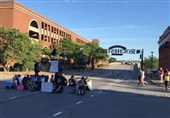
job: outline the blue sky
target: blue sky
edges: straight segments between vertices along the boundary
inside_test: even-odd
[[[159,38],[167,27],[170,26],[170,0],[15,0],[18,2],[29,8],[37,13],[66,28],[70,30],[91,41],[91,40],[96,38],[100,40],[100,47],[107,48],[113,45],[122,45],[130,49],[144,49],[144,56],[146,57],[150,56],[152,51],[154,52],[154,56],[158,57],[158,43]],[[123,56],[114,56],[115,58],[120,59],[139,59],[139,55],[133,55],[127,54]]]

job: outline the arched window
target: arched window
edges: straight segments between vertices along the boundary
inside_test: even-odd
[[[38,25],[36,21],[34,20],[33,20],[30,25],[31,26],[37,28],[38,28]]]
[[[39,39],[39,34],[38,23],[34,20],[32,20],[29,27],[29,35],[30,37],[35,39]]]

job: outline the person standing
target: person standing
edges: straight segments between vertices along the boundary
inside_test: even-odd
[[[160,68],[159,73],[160,81],[163,82],[164,71],[163,68]]]
[[[168,72],[169,71],[165,72],[164,76],[163,80],[164,79],[165,86],[165,90],[168,91],[169,84],[170,78]]]
[[[140,76],[139,81],[140,82],[139,85],[141,86],[145,86],[144,82],[145,74],[144,70],[142,69],[140,69],[139,78]]]
[[[35,62],[34,67],[35,76],[36,74],[37,76],[40,71],[39,63],[37,62]]]

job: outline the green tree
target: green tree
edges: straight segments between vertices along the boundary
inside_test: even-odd
[[[33,67],[34,61],[39,60],[41,56],[40,49],[41,49],[39,43],[35,42],[37,41],[30,40],[30,38],[26,35],[22,33],[19,32],[19,30],[13,29],[0,28],[0,57],[1,55],[0,61],[3,66],[6,67],[8,62],[9,63],[14,62],[20,64],[25,70],[25,68],[29,68],[32,69]]]
[[[158,68],[158,58],[154,57],[152,58],[150,55],[147,59],[147,57],[144,58],[144,69],[151,71],[153,70],[157,70]]]
[[[117,60],[118,59],[112,57],[110,58],[109,59],[109,63],[116,62]]]
[[[87,43],[87,44],[83,46],[83,50],[85,51],[83,51],[85,55],[91,58],[93,57],[96,61],[103,60],[107,60],[108,56],[106,49],[104,49],[100,47],[97,45],[95,45],[91,43]]]
[[[97,45],[91,44],[93,43],[88,43],[82,46],[78,44],[72,42],[68,39],[65,38],[61,39],[61,42],[59,46],[58,44],[57,50],[58,54],[63,57],[66,57],[68,60],[73,59],[75,62],[76,63],[84,62],[84,58],[88,58],[89,62],[90,61],[92,57],[97,61],[102,60],[106,60],[108,57],[107,51],[106,50],[102,48]],[[82,47],[82,54],[79,53],[81,53],[80,50]]]

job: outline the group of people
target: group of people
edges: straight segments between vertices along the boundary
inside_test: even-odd
[[[167,69],[160,68],[159,70],[159,74],[160,82],[163,82],[164,81],[165,86],[165,90],[168,91],[169,84],[170,78],[170,76]],[[145,76],[145,73],[143,69],[140,69],[139,72],[139,76],[138,77],[139,81],[139,85],[141,86],[145,86],[144,80]]]
[[[19,90],[27,90],[36,91],[40,91],[41,89],[41,83],[43,82],[47,82],[49,81],[49,77],[48,76],[35,74],[36,75],[25,75],[22,77],[19,73],[18,75],[14,75],[12,78],[12,80],[7,82],[6,84],[6,88],[8,89],[13,88],[11,89],[15,89],[15,88]]]
[[[42,82],[47,82],[52,83],[52,93],[62,93],[64,89],[63,86],[67,86],[74,87],[74,93],[83,95],[84,94],[86,89],[90,89],[89,88],[87,85],[88,81],[89,81],[88,77],[80,77],[82,78],[78,81],[75,80],[74,75],[71,75],[70,79],[67,80],[64,75],[63,73],[59,73],[59,72],[52,75],[49,78],[49,76],[34,74],[36,75],[24,75],[22,78],[20,74],[16,75],[13,76],[12,81],[7,82],[6,84],[6,88],[8,89],[13,88],[13,89],[15,88],[19,90],[31,90],[33,92],[37,91],[41,91]]]
[[[159,73],[160,81],[163,82],[164,80],[165,86],[165,90],[168,91],[169,84],[170,78],[170,76],[167,69],[163,69],[162,66],[159,71]]]
[[[71,75],[70,79],[67,81],[67,79],[62,75],[64,74],[59,73],[55,73],[55,77],[54,75],[52,80],[51,78],[51,82],[52,82],[54,87],[53,88],[52,93],[59,93],[63,92],[63,86],[67,86],[67,85],[71,87],[74,87],[73,93],[83,95],[85,94],[85,90],[89,90],[92,88],[89,88],[88,84],[87,84],[89,80],[88,77],[84,77],[84,76],[78,81],[75,80],[74,75]]]

